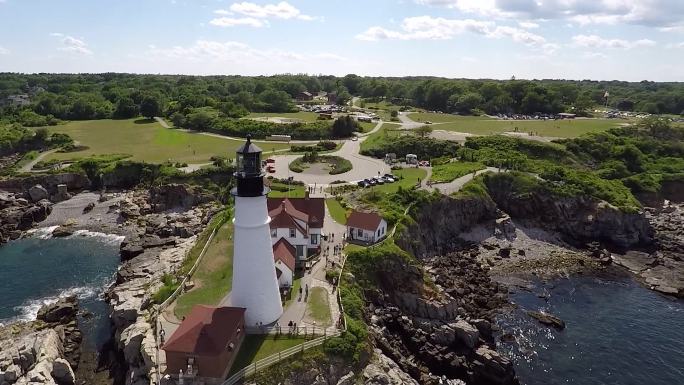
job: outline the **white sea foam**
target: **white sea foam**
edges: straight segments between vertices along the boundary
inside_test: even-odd
[[[20,321],[26,322],[35,320],[40,309],[44,306],[56,303],[61,298],[65,298],[71,296],[75,296],[80,300],[88,299],[97,296],[101,288],[85,286],[87,287],[75,287],[63,290],[56,296],[47,297],[38,299],[31,299],[27,300],[21,305],[15,307],[14,309],[18,314],[18,315],[8,320],[4,320],[0,325]]]
[[[89,237],[96,238],[100,241],[106,244],[110,245],[117,246],[121,244],[125,238],[125,236],[118,235],[114,234],[108,234],[86,230],[77,230],[68,238],[83,237]]]
[[[55,229],[59,227],[60,226],[48,226],[50,227],[45,227],[34,229],[28,230],[26,233],[35,238],[44,239],[48,239],[52,237],[52,233]]]

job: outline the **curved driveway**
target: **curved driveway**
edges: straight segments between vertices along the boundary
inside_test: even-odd
[[[327,174],[323,175],[308,173],[306,169],[303,173],[295,173],[289,170],[289,164],[303,155],[280,155],[272,156],[275,160],[275,173],[268,174],[277,178],[285,179],[291,177],[308,185],[328,185],[335,181],[344,181],[353,183],[361,180],[390,172],[390,167],[382,160],[360,155],[360,143],[367,139],[369,135],[379,130],[384,122],[380,121],[374,129],[360,137],[357,141],[348,140],[344,142],[343,146],[337,151],[327,154],[344,158],[350,161],[353,167],[352,170],[342,174],[332,175]]]

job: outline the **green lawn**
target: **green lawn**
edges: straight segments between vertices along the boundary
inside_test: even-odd
[[[290,298],[286,299],[283,305],[284,310],[286,308],[292,303],[297,300],[297,299],[299,295],[299,290],[301,286],[301,281],[302,277],[300,272],[296,272],[293,280],[292,289],[290,292]]]
[[[351,244],[347,244],[344,249],[344,253],[348,254],[348,253],[365,249],[367,248],[364,246],[353,244],[349,243]]]
[[[480,163],[470,162],[452,162],[446,164],[434,166],[432,170],[431,181],[435,183],[447,183],[466,175],[485,168],[486,166]]]
[[[251,119],[269,117],[274,117],[300,120],[306,122],[312,122],[316,121],[319,115],[315,113],[311,112],[299,111],[300,112],[288,113],[251,113],[244,118]]]
[[[419,168],[404,168],[406,169],[394,170],[393,169],[392,174],[400,178],[399,180],[393,183],[370,187],[368,190],[373,189],[379,192],[388,193],[393,193],[397,191],[400,186],[406,189],[410,188],[416,185],[419,178],[423,182],[427,175],[427,171]]]
[[[332,325],[330,310],[330,308],[327,291],[321,287],[315,287],[310,289],[306,313],[308,317],[315,321],[317,327],[326,327]]]
[[[53,153],[46,157],[46,161],[52,159],[65,160],[105,154],[127,154],[134,160],[160,163],[169,160],[174,162],[197,163],[207,163],[212,156],[217,155],[233,157],[235,149],[241,145],[243,141],[219,138],[198,133],[190,133],[172,129],[165,129],[156,122],[143,119],[131,119],[127,120],[110,120],[76,121],[61,125],[49,127],[50,132],[59,132],[68,134],[81,145],[88,148],[80,151],[65,153]],[[266,151],[289,148],[290,144],[273,142],[256,143]]]
[[[368,132],[372,130],[377,124],[377,122],[358,122],[362,129],[362,133]]]
[[[459,116],[447,114],[425,113],[413,113],[408,116],[418,122],[430,121],[436,124],[430,126],[435,130],[454,131],[482,135],[500,134],[506,132],[514,132],[517,128],[520,133],[534,132],[541,136],[551,137],[574,138],[587,133],[605,131],[611,128],[615,128],[624,123],[624,121],[605,119],[548,120],[510,121],[494,119],[484,116]]]
[[[294,337],[290,338],[286,335],[277,336],[269,335],[247,335],[244,340],[236,357],[230,372],[232,374],[254,362],[274,354],[305,342],[306,340],[300,337]]]
[[[290,197],[291,198],[301,198],[305,197],[305,186],[299,185],[292,185],[288,186],[287,184],[279,183],[271,183],[271,191],[268,195],[269,197],[274,198]]]
[[[333,198],[328,198],[330,199],[326,199],[326,204],[329,212],[333,219],[337,222],[344,225],[346,222],[347,212],[342,206],[338,200]]]
[[[377,142],[381,141],[384,137],[389,136],[395,136],[399,133],[395,132],[401,125],[390,123],[384,123],[380,129],[376,132],[372,134],[367,136],[360,145],[361,150],[362,150],[374,147]]]
[[[209,246],[192,279],[195,285],[193,289],[181,295],[177,300],[175,308],[175,314],[180,319],[189,313],[193,306],[198,304],[211,305],[216,305],[230,292],[232,285],[232,280],[233,228],[232,221],[228,220],[217,232]]]

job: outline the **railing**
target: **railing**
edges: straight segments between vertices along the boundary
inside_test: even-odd
[[[226,221],[222,220],[213,228],[212,232],[206,242],[197,259],[188,273],[174,292],[161,304],[154,310],[153,317],[155,321],[155,328],[158,322],[157,319],[161,314],[163,310],[171,304],[182,292],[187,282],[192,276],[198,267],[205,254],[208,247],[219,229]],[[159,344],[159,330],[156,330],[155,335],[156,359],[156,368],[157,384],[161,384],[161,372],[159,366],[160,357],[159,356],[159,352],[161,348]],[[184,257],[184,261],[192,249],[191,247]]]
[[[299,345],[292,347],[255,362],[237,372],[222,383],[222,385],[234,385],[243,379],[254,375],[259,371],[267,368],[277,363],[298,353],[302,353],[306,350],[322,345],[327,339],[338,336],[342,333],[338,330],[336,332],[330,335],[326,335],[303,343]]]

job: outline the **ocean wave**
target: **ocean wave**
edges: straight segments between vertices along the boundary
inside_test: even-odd
[[[35,229],[31,229],[27,231],[27,234],[34,238],[44,239],[48,239],[52,237],[52,233],[55,229],[59,227],[60,226],[51,226],[47,227],[44,227]]]
[[[38,299],[31,299],[27,300],[21,305],[15,307],[14,309],[18,314],[13,318],[0,321],[0,326],[15,322],[27,322],[35,320],[40,309],[44,306],[56,303],[59,299],[71,296],[75,296],[80,300],[90,299],[98,296],[102,289],[101,287],[95,287],[86,286],[82,287],[75,287],[66,289],[62,291],[57,295]]]
[[[90,237],[95,238],[101,241],[106,244],[110,245],[117,246],[125,239],[125,236],[113,234],[109,234],[98,232],[91,231],[87,230],[76,230],[74,234],[67,238],[84,237]]]

